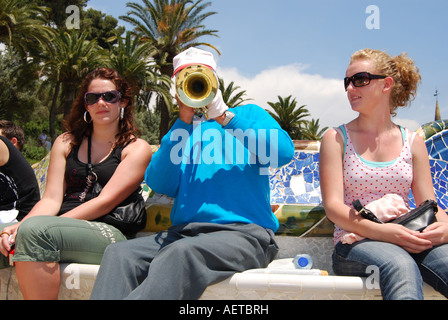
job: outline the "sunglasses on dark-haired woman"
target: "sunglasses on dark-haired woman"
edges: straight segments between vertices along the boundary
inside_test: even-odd
[[[121,98],[121,93],[115,90],[111,90],[113,91],[108,91],[103,93],[99,93],[87,92],[84,97],[85,103],[88,105],[92,105],[96,104],[99,100],[101,98],[102,98],[104,102],[110,103],[114,103],[118,102]]]

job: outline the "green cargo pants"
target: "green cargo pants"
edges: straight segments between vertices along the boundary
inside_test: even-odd
[[[15,252],[13,262],[24,261],[51,262],[67,263],[100,264],[104,251],[109,244],[126,240],[126,237],[116,228],[110,225],[103,223],[62,217],[48,216],[40,216],[30,218],[22,222],[18,230],[16,238]],[[0,263],[0,267],[6,267],[9,265],[7,257],[2,256]]]

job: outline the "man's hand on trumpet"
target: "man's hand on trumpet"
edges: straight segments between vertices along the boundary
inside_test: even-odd
[[[179,119],[188,124],[190,124],[192,123],[192,119],[195,113],[194,109],[185,105],[176,95],[176,99],[178,103],[179,111]]]
[[[218,122],[218,123],[222,124],[226,117],[224,113],[228,110],[228,106],[224,102],[221,91],[217,90],[216,96],[213,100],[207,107],[208,111],[207,112],[208,119],[212,119]],[[176,96],[176,99],[178,103],[179,109],[179,119],[189,124],[192,123],[192,119],[195,113],[195,109],[187,106]]]

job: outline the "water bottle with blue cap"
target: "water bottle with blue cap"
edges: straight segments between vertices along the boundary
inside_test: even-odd
[[[312,268],[313,262],[311,256],[307,254],[297,254],[294,259],[293,262],[294,265],[296,269],[310,269]]]

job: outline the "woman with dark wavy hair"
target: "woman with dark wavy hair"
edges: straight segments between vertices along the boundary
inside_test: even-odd
[[[5,227],[1,233],[0,250],[5,257],[15,244],[14,262],[21,290],[25,299],[57,299],[59,291],[60,279],[59,263],[68,262],[91,264],[99,264],[106,247],[111,243],[125,240],[132,236],[119,225],[102,222],[115,207],[139,193],[144,174],[152,156],[152,152],[148,143],[137,137],[138,133],[134,123],[131,89],[126,81],[113,69],[99,68],[90,73],[83,82],[79,93],[65,124],[67,131],[57,138],[52,148],[45,191],[41,199],[20,223]],[[94,198],[93,191],[95,182],[102,186],[101,192]]]

